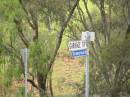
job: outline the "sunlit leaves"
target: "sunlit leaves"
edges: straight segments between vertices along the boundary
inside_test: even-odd
[[[55,42],[54,37],[55,36],[51,35],[49,36],[43,36],[41,40],[39,40],[36,42],[31,44],[30,49],[30,65],[32,68],[34,72],[33,73],[39,72],[44,73],[46,73],[48,69],[48,66],[47,66],[50,59],[52,55],[52,53],[54,49],[54,40]]]
[[[14,18],[14,17],[18,15],[20,17],[24,16],[23,15],[23,12],[19,3],[18,0],[1,0],[0,3],[0,9],[1,7],[0,13],[2,13],[2,15],[1,15],[5,21],[6,20],[8,19],[8,21],[12,21]]]

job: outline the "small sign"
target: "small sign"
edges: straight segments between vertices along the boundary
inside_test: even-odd
[[[81,39],[81,40],[94,41],[95,39],[95,32],[91,32],[87,31],[86,32],[82,32]]]
[[[23,49],[21,49],[21,51],[22,59],[24,63],[27,62],[28,57],[29,53],[28,55],[29,49],[25,48]]]
[[[88,51],[85,49],[80,50],[72,51],[71,53],[73,57],[78,57],[85,56],[89,55]]]
[[[82,41],[81,40],[77,41],[70,41],[69,44],[69,50],[72,51],[85,49],[87,48],[87,44],[86,41]]]

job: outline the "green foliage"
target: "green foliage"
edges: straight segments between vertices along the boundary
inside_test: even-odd
[[[25,87],[23,86],[21,87],[19,87],[19,92],[22,96],[23,97],[25,94]]]
[[[95,85],[93,84],[95,83],[91,84],[95,86],[92,87],[92,88],[96,89],[97,87],[97,91],[101,94],[106,95],[107,93],[111,95],[117,95],[121,92],[122,92],[127,89],[125,86],[127,82],[125,81],[124,83],[124,81],[128,76],[129,75],[125,73],[128,71],[128,70],[130,62],[130,51],[129,46],[130,48],[129,41],[130,40],[119,41],[121,40],[113,40],[111,44],[107,45],[104,46],[101,51],[101,61],[100,59],[101,63],[99,64],[98,65],[98,69],[97,67],[96,72],[95,74],[97,75],[91,75],[94,81],[95,79],[96,83]]]
[[[17,31],[16,26],[14,22],[14,18],[19,17],[20,19],[24,19],[25,18],[25,14],[21,7],[20,3],[19,5],[19,0],[0,0],[0,19],[1,17],[0,21],[1,19],[0,24],[0,34],[2,35],[1,38],[2,36],[4,43],[2,44],[6,45],[6,43],[9,44],[14,43],[12,44],[16,45],[16,40],[17,42],[19,38],[15,38],[18,37],[18,33],[16,33]]]
[[[20,68],[19,64],[17,64],[17,62],[15,61],[17,61],[15,56],[13,55],[15,54],[11,55],[9,56],[11,57],[7,56],[3,56],[5,57],[1,56],[0,65],[0,74],[3,78],[2,81],[2,85],[3,83],[6,87],[10,87],[12,83],[13,80],[18,80],[21,76],[22,72]]]
[[[0,34],[0,53],[2,56],[3,49],[4,37],[4,35],[1,31]]]
[[[0,13],[2,13],[1,16],[3,18],[2,22],[3,21],[5,20],[5,22],[7,18],[8,20],[11,21],[13,20],[15,16],[23,17],[24,16],[23,13],[23,9],[22,11],[21,7],[19,3],[19,0],[0,0],[0,6],[1,4],[0,9],[1,7]],[[7,6],[8,6],[8,7],[7,8]]]
[[[6,66],[4,78],[5,81],[4,82],[5,86],[10,87],[12,83],[13,80],[17,80],[21,78],[20,77],[22,73],[19,67],[19,65],[17,65],[13,64],[15,65],[11,64],[7,66]]]
[[[130,80],[128,80],[128,91],[127,89],[129,95],[130,93]]]
[[[130,44],[129,46],[129,40],[123,41],[117,40],[113,42],[113,43],[106,47],[102,49],[102,59],[103,63],[108,63],[105,65],[116,64],[120,64],[118,63],[123,62],[130,63],[130,60],[128,60],[130,57],[130,53],[128,52],[130,52],[129,48]]]
[[[48,67],[47,65],[52,55],[52,53],[54,49],[54,42],[55,40],[54,35],[51,35],[47,37],[45,35],[44,38],[42,36],[42,40],[38,40],[38,41],[31,44],[30,49],[30,61],[31,59],[30,63],[32,68],[35,74],[36,73],[38,72],[45,73],[48,71]]]
[[[54,51],[56,35],[54,33],[48,34],[47,29],[52,28],[53,32],[57,31],[63,24],[66,19],[68,12],[75,1],[76,0],[22,0],[24,5],[28,12],[28,14],[23,10],[21,5],[18,0],[0,0],[0,55],[1,53],[0,60],[0,67],[3,69],[0,69],[0,74],[4,76],[4,83],[8,88],[11,84],[13,79],[18,79],[22,73],[20,66],[20,61],[16,55],[20,56],[18,52],[19,52],[22,47],[25,47],[19,37],[19,33],[17,33],[17,29],[13,19],[16,18],[21,21],[21,28],[23,29],[23,33],[31,45],[29,47],[30,51],[29,64],[29,69],[33,74],[37,74],[37,71],[45,75],[48,70],[48,63],[51,58]],[[88,9],[90,9],[92,17],[94,23],[94,27],[95,32],[99,35],[99,40],[100,38],[102,48],[99,48],[101,52],[98,57],[101,62],[97,62],[98,66],[91,66],[90,73],[90,77],[91,89],[99,91],[96,93],[103,93],[110,92],[116,88],[121,86],[125,88],[124,86],[118,83],[125,79],[121,78],[123,72],[129,68],[130,58],[130,49],[129,40],[124,41],[118,40],[113,41],[108,45],[104,45],[103,42],[104,33],[98,33],[103,31],[102,22],[102,17],[98,8],[100,4],[97,0],[89,0],[88,5],[89,3]],[[107,25],[111,33],[112,38],[119,34],[118,32],[122,32],[123,34],[126,30],[127,10],[123,10],[128,7],[127,6],[126,0],[119,0],[121,1],[115,0],[111,1],[111,14],[109,11],[109,6],[110,0],[105,0],[105,9],[107,21]],[[83,1],[80,5],[82,10],[81,13],[81,19],[77,10],[73,17],[73,19],[70,23],[67,29],[66,34],[68,36],[75,39],[79,38],[82,31],[90,30],[89,28],[90,22],[89,24],[89,19],[85,12],[87,12],[83,6]],[[28,23],[27,16],[31,22],[34,18],[38,19],[39,36],[36,42],[32,41],[32,34],[33,30]],[[122,68],[118,74],[120,77],[117,78],[118,82],[116,84],[116,72],[120,65],[121,62]],[[13,53],[11,52],[6,53],[9,50],[13,51]],[[65,48],[64,43],[61,49]],[[23,87],[19,90],[23,92]],[[70,39],[64,38],[65,41]],[[1,59],[5,56],[5,60]],[[110,79],[110,83],[106,80]],[[82,26],[85,24],[86,28]],[[7,47],[9,49],[4,49]],[[111,23],[111,25],[108,24]],[[10,47],[13,46],[13,48]]]

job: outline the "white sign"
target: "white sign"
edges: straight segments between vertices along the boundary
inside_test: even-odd
[[[95,39],[95,32],[91,32],[87,31],[86,32],[82,32],[81,39],[81,40],[94,41]]]
[[[69,44],[69,50],[71,51],[80,50],[88,48],[87,47],[86,41],[82,41],[81,40],[77,41],[70,41]]]
[[[28,55],[28,51],[30,51],[26,48],[22,49],[21,48],[21,53],[23,62],[25,63],[27,61]]]

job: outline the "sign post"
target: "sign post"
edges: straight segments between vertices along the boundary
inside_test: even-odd
[[[86,56],[85,71],[85,77],[86,75],[85,80],[85,97],[89,97],[89,53],[88,56]],[[88,49],[88,54],[89,52],[89,48]],[[89,42],[88,45],[89,46]]]
[[[86,41],[87,44],[88,56],[86,56],[86,61],[85,66],[86,64],[85,71],[85,77],[86,75],[85,80],[85,97],[89,97],[89,46],[90,42],[95,40],[95,32],[91,32],[87,31],[86,32],[82,32],[81,40]]]
[[[25,97],[27,97],[28,92],[28,88],[27,90],[28,86],[27,82],[28,76],[28,68],[27,70],[28,66],[27,64],[28,62],[28,57],[29,53],[28,55],[29,51],[27,48],[23,48],[25,49],[21,49],[22,60],[24,64],[24,68],[25,76]]]
[[[71,52],[73,57],[75,57],[86,56],[85,65],[85,97],[89,97],[89,46],[90,42],[95,40],[95,32],[91,32],[87,31],[86,32],[82,32],[81,39],[82,40],[74,41],[70,41],[69,44],[69,49]]]

